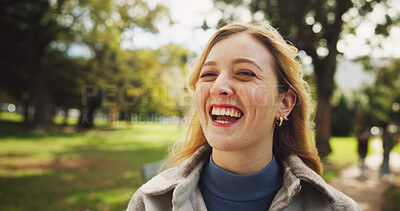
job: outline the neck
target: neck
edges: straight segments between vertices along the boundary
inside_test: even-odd
[[[271,162],[273,153],[272,150],[272,140],[269,142],[265,142],[264,147],[260,146],[254,147],[248,149],[236,151],[221,151],[213,148],[212,151],[213,156],[212,157],[214,163],[219,167],[227,171],[235,174],[244,175],[254,174],[259,172],[262,170]]]

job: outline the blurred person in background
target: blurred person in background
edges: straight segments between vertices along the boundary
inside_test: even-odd
[[[370,136],[370,134],[367,128],[363,127],[362,128],[356,135],[356,137],[358,142],[358,146],[359,164],[361,172],[361,177],[367,177],[368,175],[368,168],[365,163],[365,159],[368,151],[368,144]]]
[[[322,166],[314,143],[311,118],[311,99],[307,84],[304,80],[301,64],[297,61],[298,50],[282,38],[274,28],[256,25],[230,24],[218,30],[209,41],[200,57],[195,61],[189,80],[189,87],[194,93],[195,106],[186,137],[172,156],[170,161],[176,166],[162,172],[138,189],[131,199],[127,210],[218,210],[360,210],[359,206],[351,199],[329,185],[321,178]]]
[[[383,153],[383,160],[380,169],[380,177],[385,180],[390,180],[391,174],[390,166],[389,165],[390,153],[396,143],[396,137],[397,131],[393,131],[390,126],[389,124],[385,123],[383,129],[382,139]]]

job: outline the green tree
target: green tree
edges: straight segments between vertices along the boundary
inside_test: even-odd
[[[174,69],[178,67],[178,73],[181,74],[181,67],[186,61],[187,49],[169,44],[156,50],[148,49],[138,49],[134,51],[127,50],[122,59],[121,71],[123,76],[119,82],[118,87],[120,87],[117,100],[119,109],[128,116],[128,121],[131,115],[136,113],[151,114],[176,115],[176,105],[174,97],[169,94],[176,85],[184,81],[176,82],[177,78]],[[136,61],[133,65],[133,61]]]
[[[386,1],[382,0],[376,1],[361,0],[357,1],[347,0],[302,1],[282,0],[255,0],[251,1],[231,0],[215,0],[217,7],[224,11],[224,19],[228,19],[234,20],[237,15],[232,7],[243,7],[243,5],[250,9],[253,16],[254,20],[266,20],[273,26],[277,28],[283,36],[291,41],[296,46],[300,49],[305,51],[312,59],[312,64],[314,68],[314,75],[316,80],[317,102],[317,107],[315,120],[316,126],[316,142],[320,155],[324,156],[331,152],[329,141],[331,132],[330,129],[331,107],[330,103],[334,87],[334,76],[337,64],[337,57],[340,53],[337,48],[337,44],[341,37],[341,33],[344,27],[343,15],[351,10],[357,14],[357,18],[364,17],[372,11],[374,6],[380,3],[384,5]],[[390,16],[387,16],[388,21],[377,28],[382,28],[387,29],[392,22]],[[248,2],[247,4],[243,4],[243,2]]]
[[[74,108],[78,108],[81,104],[82,92],[80,85],[84,79],[84,75],[85,71],[83,71],[85,67],[84,65],[86,61],[81,58],[73,58],[67,55],[66,56],[66,52],[61,52],[52,48],[47,54],[43,61],[43,65],[50,73],[48,76],[48,88],[50,98],[49,103],[51,106],[50,113],[53,118],[55,114],[55,108],[63,108],[65,114],[64,123],[65,125],[68,115],[68,109]]]
[[[337,103],[333,105],[332,109],[331,126],[332,135],[335,136],[348,136],[353,132],[355,124],[353,117],[354,117],[354,105],[350,100],[346,98],[346,96],[342,93],[339,98],[338,102]]]
[[[364,92],[368,99],[368,106],[365,108],[364,119],[365,124],[372,126],[383,126],[389,123],[396,124],[400,124],[400,78],[400,58],[394,59],[391,60],[389,65],[378,66],[371,63],[368,58],[364,58],[364,67],[369,71],[374,72],[376,78],[374,83],[370,86],[365,88]]]
[[[93,85],[99,88],[109,85],[118,85],[128,74],[135,75],[135,66],[124,68],[132,71],[125,72],[121,70],[121,59],[127,51],[121,50],[121,42],[125,39],[132,39],[132,29],[140,28],[154,32],[158,31],[154,24],[160,19],[168,16],[168,11],[165,7],[158,5],[150,7],[145,0],[129,1],[60,0],[56,1],[40,0],[36,1],[28,0],[17,1],[5,0],[0,3],[0,26],[4,32],[0,34],[1,47],[0,52],[0,63],[3,69],[0,73],[0,90],[13,98],[18,102],[22,102],[25,106],[25,122],[29,121],[27,109],[31,104],[35,104],[34,126],[42,128],[46,128],[50,120],[49,116],[50,112],[49,105],[61,106],[66,108],[77,105],[77,99],[82,97],[82,86],[87,85]],[[87,104],[80,103],[82,114],[87,117],[89,121],[81,121],[81,127],[93,127],[93,113],[101,104],[105,95],[101,91],[87,99]],[[73,58],[71,52],[73,48],[89,51],[89,55],[83,58]],[[139,62],[132,60],[132,64]]]
[[[0,90],[7,93],[17,101],[22,102],[24,106],[25,122],[28,123],[28,108],[31,104],[35,103],[35,109],[34,126],[42,128],[46,127],[48,116],[47,107],[49,99],[49,94],[47,84],[48,71],[43,65],[43,60],[47,53],[49,43],[56,38],[58,26],[51,18],[53,11],[47,0],[39,0],[35,1],[29,0],[14,1],[10,0],[5,0],[0,3],[0,26],[3,32],[0,35],[1,48],[0,53],[0,64],[2,68],[0,75]]]
[[[142,28],[153,32],[157,32],[155,24],[159,18],[168,17],[168,11],[165,7],[158,5],[151,8],[146,1],[109,1],[103,0],[99,1],[89,0],[84,1],[69,1],[63,4],[55,18],[59,24],[69,29],[69,31],[57,40],[58,44],[69,46],[77,45],[89,49],[92,58],[88,58],[85,76],[82,85],[88,85],[97,87],[97,91],[95,95],[91,95],[87,99],[87,103],[82,104],[80,121],[80,126],[89,128],[93,126],[94,114],[96,109],[99,108],[104,100],[105,92],[116,92],[128,73],[121,68],[126,64],[124,58],[127,51],[121,50],[121,42],[125,39],[133,39],[131,31],[136,28]],[[140,62],[132,59],[129,73],[135,75],[136,66],[135,63]],[[108,91],[103,87],[110,87]],[[109,99],[113,101],[117,99]]]

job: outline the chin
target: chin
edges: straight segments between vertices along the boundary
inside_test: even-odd
[[[222,151],[233,151],[238,150],[242,147],[241,144],[238,139],[236,139],[218,136],[214,136],[211,138],[207,138],[207,141],[210,146],[214,149]]]

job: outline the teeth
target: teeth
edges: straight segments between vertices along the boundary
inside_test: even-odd
[[[222,124],[227,124],[232,122],[227,121],[215,120],[215,122]]]
[[[240,112],[237,110],[233,108],[227,108],[213,107],[211,113],[213,115],[222,115],[234,117],[239,118],[241,117],[241,112]]]
[[[218,108],[213,108],[214,114],[212,115],[220,115],[220,109]]]

